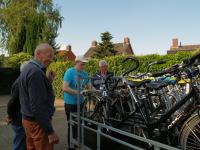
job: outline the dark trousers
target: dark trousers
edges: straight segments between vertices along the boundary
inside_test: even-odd
[[[69,122],[70,118],[70,113],[78,112],[77,111],[77,105],[69,104],[65,104],[65,112],[67,117],[68,127],[68,144],[70,147],[69,143],[70,145],[70,126]],[[73,138],[77,138],[77,125],[73,125],[72,128]],[[82,110],[83,105],[82,103],[80,107],[81,109]]]

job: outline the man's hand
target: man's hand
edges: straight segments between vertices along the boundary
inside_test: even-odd
[[[52,144],[58,144],[59,142],[59,138],[56,133],[51,133],[53,134],[48,135],[49,143]]]
[[[50,71],[47,76],[47,77],[51,83],[52,82],[53,82],[54,79],[56,75],[55,72],[51,71]]]
[[[6,116],[5,121],[7,124],[10,124],[12,120],[13,119],[8,116]]]

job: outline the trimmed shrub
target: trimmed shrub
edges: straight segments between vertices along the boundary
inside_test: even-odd
[[[175,64],[179,64],[182,60],[186,58],[190,58],[194,53],[194,52],[180,52],[176,54],[174,54],[160,55],[156,54],[140,56],[132,56],[139,59],[140,64],[139,68],[132,73],[133,74],[138,73],[142,73],[147,71],[147,65],[152,62],[155,61],[162,60],[166,60],[166,63],[164,64],[159,65],[155,65],[150,68],[149,72],[155,72],[160,71],[166,68],[170,67]],[[47,71],[52,70],[56,73],[56,77],[53,83],[54,88],[56,93],[56,97],[61,98],[63,98],[63,94],[62,87],[63,77],[66,70],[74,65],[73,63],[68,61],[69,62],[55,62],[50,65]],[[120,75],[124,72],[129,69],[134,65],[131,61],[127,61],[126,63],[122,63],[122,62],[125,58],[130,56],[122,55],[117,55],[115,56],[107,57],[103,58],[108,62],[109,66],[109,70],[113,71],[117,77],[118,76]],[[92,76],[98,71],[99,67],[98,68],[98,63],[100,59],[90,59],[90,61],[86,64],[85,69],[89,74],[91,76]]]
[[[19,68],[21,63],[23,63],[23,62],[31,59],[32,57],[30,54],[22,52],[15,54],[11,56],[6,59],[5,64],[6,67],[15,68]]]
[[[64,74],[67,69],[73,66],[73,63],[69,61],[65,62],[63,62],[57,61],[59,62],[55,62],[51,63],[51,64],[48,68],[47,73],[47,75],[49,71],[54,71],[56,74],[55,80],[53,82],[53,86],[55,91],[56,97],[61,98],[63,98],[63,93],[62,89],[63,81]]]

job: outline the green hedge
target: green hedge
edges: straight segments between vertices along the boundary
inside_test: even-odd
[[[19,53],[15,54],[7,58],[4,62],[4,66],[7,67],[15,68],[19,68],[22,62],[23,63],[25,61],[27,61],[31,59],[32,58],[34,57],[30,55],[30,54],[22,52]]]
[[[146,72],[147,68],[147,64],[151,62],[160,60],[164,60],[168,61],[164,64],[160,65],[155,65],[151,67],[150,72],[156,72],[164,69],[176,64],[180,63],[184,58],[188,58],[192,56],[194,53],[188,52],[179,52],[181,53],[174,54],[160,55],[156,54],[140,56],[133,56],[137,58],[138,58],[140,62],[140,66],[139,67],[134,73],[138,73]],[[54,88],[56,93],[56,97],[61,98],[63,97],[62,86],[63,79],[64,73],[68,68],[74,65],[72,62],[53,62],[48,69],[48,70],[52,70],[56,72],[56,77],[53,83]],[[133,65],[131,61],[129,61],[126,63],[122,63],[122,59],[123,60],[128,56],[122,55],[116,55],[118,56],[105,57],[104,59],[108,62],[109,66],[109,69],[113,71],[117,76],[128,69]],[[86,65],[86,69],[85,69],[90,75],[91,76],[95,74],[98,70],[98,59],[91,59]]]
[[[47,73],[47,75],[50,70],[55,72],[56,74],[55,81],[54,79],[53,86],[55,91],[56,97],[61,98],[63,97],[62,87],[63,77],[65,72],[69,67],[73,66],[73,63],[71,62],[53,62],[48,68]]]

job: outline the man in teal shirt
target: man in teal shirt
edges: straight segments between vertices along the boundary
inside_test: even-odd
[[[74,67],[70,68],[65,72],[64,77],[63,86],[64,98],[65,110],[67,118],[68,123],[69,121],[69,117],[71,112],[77,112],[77,103],[78,99],[77,98],[79,93],[78,88],[78,76],[80,79],[80,91],[81,91],[85,88],[91,89],[91,83],[88,75],[84,70],[85,63],[88,61],[82,56],[77,56],[75,60],[75,64],[76,63]],[[82,95],[80,95],[80,103],[82,107],[82,103],[83,105],[84,100]],[[68,145],[70,136],[69,131],[69,123],[68,126]],[[75,129],[72,131],[75,132]]]

